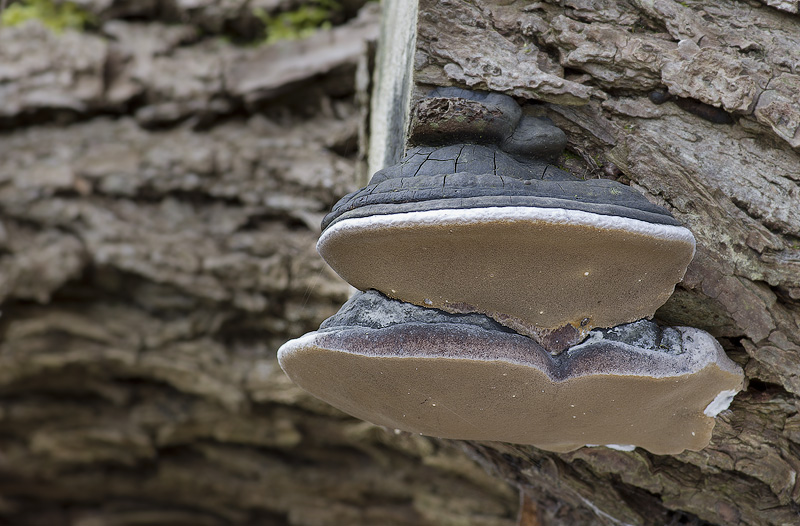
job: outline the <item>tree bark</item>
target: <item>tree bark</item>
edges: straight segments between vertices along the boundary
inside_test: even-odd
[[[567,132],[571,145],[559,164],[580,176],[619,179],[671,210],[698,238],[698,254],[672,299],[656,314],[659,321],[708,329],[747,372],[748,386],[718,418],[711,446],[671,457],[590,447],[562,455],[509,444],[444,441],[395,432],[359,422],[308,396],[285,379],[273,358],[280,343],[314,329],[344,301],[350,292],[313,251],[322,215],[366,173],[357,147],[365,110],[370,45],[379,31],[375,10],[349,1],[333,27],[302,41],[243,46],[231,41],[260,38],[262,28],[251,8],[294,9],[303,2],[80,0],[97,18],[96,28],[53,34],[34,22],[0,32],[0,523],[78,526],[165,524],[387,525],[428,524],[512,525],[518,512],[517,487],[523,492],[520,520],[535,524],[797,524],[800,498],[800,405],[800,217],[798,107],[800,49],[797,0],[696,2],[583,0],[544,1],[384,0],[383,11],[410,16],[411,25],[385,17],[385,31],[407,28],[383,40],[408,53],[393,62],[379,56],[372,108],[370,162],[374,169],[398,157],[410,106],[429,85],[453,85],[511,93],[530,113],[548,116]]]
[[[657,322],[698,327],[711,332],[747,373],[747,387],[717,419],[712,442],[705,450],[672,456],[585,447],[571,454],[552,454],[529,447],[504,444],[461,443],[456,445],[501,477],[522,488],[543,515],[543,524],[574,524],[582,511],[587,523],[630,524],[796,524],[800,522],[798,407],[800,351],[800,109],[798,2],[706,2],[578,0],[535,2],[477,0],[419,1],[412,4],[389,1],[386,10],[399,8],[414,15],[417,27],[405,43],[413,56],[404,72],[387,66],[392,57],[379,57],[379,76],[395,76],[409,91],[403,119],[395,120],[393,130],[376,135],[381,142],[370,146],[387,164],[396,161],[396,149],[384,139],[407,133],[409,109],[430,87],[454,85],[509,94],[524,104],[524,113],[549,117],[569,135],[569,147],[561,166],[584,178],[612,178],[629,184],[671,211],[698,239],[697,255],[671,299],[656,314]],[[378,90],[374,108],[402,98]]]
[[[264,45],[231,44],[253,21],[250,2],[81,2],[98,17],[98,28],[54,34],[36,22],[0,29],[0,492],[0,523],[15,525],[427,525],[450,524],[511,525],[516,512],[516,493],[462,453],[426,437],[398,434],[355,420],[306,395],[283,375],[274,358],[281,343],[315,328],[347,299],[350,288],[326,267],[314,250],[321,218],[338,198],[354,188],[359,165],[358,128],[364,112],[356,103],[356,70],[378,35],[377,5],[370,4],[356,16],[345,8],[337,25],[303,40]]]

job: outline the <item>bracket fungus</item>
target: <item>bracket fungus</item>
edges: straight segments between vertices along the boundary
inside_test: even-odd
[[[695,237],[666,211],[626,185],[606,180],[581,180],[549,163],[566,145],[565,134],[548,120],[524,115],[514,100],[506,95],[477,93],[466,90],[439,89],[418,104],[411,127],[411,142],[422,143],[410,149],[400,163],[377,172],[366,187],[344,197],[323,220],[323,231],[316,248],[337,274],[360,290],[376,289],[393,298],[454,313],[480,312],[523,334],[529,335],[555,353],[581,341],[592,327],[610,327],[648,317],[666,301],[682,277],[695,251]]]
[[[699,450],[708,445],[715,422],[714,418],[743,386],[743,370],[729,359],[713,336],[692,327],[661,328],[646,320],[609,329],[591,331],[586,341],[554,357],[529,337],[518,334],[482,314],[452,314],[390,299],[375,291],[355,294],[336,315],[325,321],[319,330],[282,345],[278,357],[282,368],[294,382],[315,396],[356,417],[387,427],[445,438],[501,441],[533,445],[549,451],[566,452],[588,445],[607,445],[621,450],[638,446],[657,454],[676,454],[686,449]]]
[[[366,187],[341,199],[324,219],[317,250],[337,273],[361,290],[316,331],[282,345],[277,358],[291,380],[317,397],[354,416],[384,426],[446,438],[513,442],[562,453],[593,444],[628,450],[638,446],[661,455],[701,449],[709,443],[716,416],[743,386],[743,373],[710,334],[690,327],[662,328],[645,319],[667,300],[694,255],[695,238],[666,211],[627,186],[608,180],[582,181],[551,164],[566,146],[566,135],[549,120],[528,116],[509,96],[440,87],[416,105],[409,136],[412,147],[398,164],[378,171]]]

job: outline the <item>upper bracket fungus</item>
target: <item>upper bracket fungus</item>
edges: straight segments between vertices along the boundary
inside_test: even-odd
[[[317,331],[282,345],[278,355],[281,366],[293,381],[319,398],[356,417],[384,426],[446,438],[501,441],[532,445],[551,451],[566,452],[588,445],[607,445],[621,450],[639,446],[657,454],[676,454],[686,449],[699,450],[708,445],[717,415],[743,386],[743,370],[729,359],[714,338],[701,330],[685,327],[662,329],[651,322],[641,321],[607,330],[592,330],[585,342],[554,357],[530,338],[520,335],[481,314],[455,315],[389,299],[374,290],[354,296]]]
[[[524,115],[512,97],[441,87],[419,103],[413,115],[410,142],[415,145],[398,164],[375,173],[369,185],[344,197],[324,220],[318,251],[337,273],[360,290],[376,289],[393,298],[454,313],[480,312],[536,340],[554,354],[581,341],[593,327],[611,327],[650,316],[668,299],[695,253],[695,237],[662,208],[653,204],[627,185],[605,180],[581,181],[550,163],[567,145],[564,133],[549,121]]]

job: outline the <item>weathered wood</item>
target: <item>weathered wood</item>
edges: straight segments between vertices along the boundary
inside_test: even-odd
[[[702,451],[665,456],[587,448],[562,456],[520,446],[461,444],[494,472],[522,487],[544,508],[556,498],[566,507],[588,510],[597,521],[613,524],[661,524],[706,521],[716,524],[794,524],[800,522],[800,499],[797,418],[800,390],[796,372],[800,363],[800,176],[800,113],[796,101],[800,93],[800,40],[797,17],[781,11],[797,12],[793,2],[764,2],[781,10],[759,4],[727,0],[716,3],[632,0],[623,2],[577,0],[535,2],[507,1],[419,0],[416,33],[410,42],[414,52],[410,100],[415,101],[431,87],[451,85],[509,93],[525,104],[524,113],[551,117],[569,135],[569,151],[560,161],[563,167],[587,178],[612,178],[631,184],[653,201],[669,208],[698,238],[698,252],[681,286],[655,317],[662,322],[700,327],[717,336],[731,357],[746,368],[750,385],[718,419],[711,445]],[[544,524],[560,521],[545,517]]]

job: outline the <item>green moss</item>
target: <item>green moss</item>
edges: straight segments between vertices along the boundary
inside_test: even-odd
[[[267,13],[262,9],[253,10],[254,15],[262,21],[265,27],[266,38],[264,43],[269,44],[283,40],[296,40],[306,38],[319,30],[331,27],[331,17],[341,10],[341,5],[335,0],[313,0],[295,10],[272,15]]]
[[[22,0],[8,6],[0,15],[0,26],[15,26],[31,20],[37,20],[58,34],[66,29],[82,29],[87,25],[94,22],[94,16],[90,13],[71,2],[55,3],[51,0]]]

